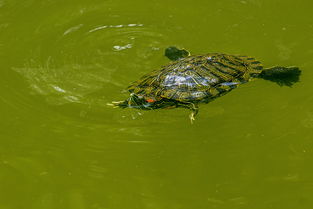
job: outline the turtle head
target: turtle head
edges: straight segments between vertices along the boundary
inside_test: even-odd
[[[127,99],[128,105],[129,107],[133,107],[136,108],[137,106],[141,106],[144,101],[144,99],[140,96],[136,95],[135,93],[131,93],[129,98]]]
[[[125,107],[131,108],[142,109],[151,109],[151,107],[150,107],[153,103],[154,102],[150,100],[146,100],[143,96],[136,95],[135,93],[131,93],[129,98],[126,100],[124,102]]]
[[[144,109],[149,110],[158,108],[157,106],[158,102],[155,100],[151,98],[149,99],[147,99],[142,96],[136,95],[135,93],[131,93],[129,98],[123,101],[108,103],[107,105],[115,107],[126,108]]]

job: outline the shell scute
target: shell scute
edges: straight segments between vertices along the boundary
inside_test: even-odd
[[[176,100],[182,102],[189,102],[200,101],[206,99],[212,99],[232,90],[242,83],[249,81],[253,75],[261,73],[263,68],[260,62],[251,57],[243,56],[225,55],[227,54],[210,53],[212,54],[202,55],[190,56],[163,66],[161,70],[157,70],[150,73],[141,78],[139,81],[133,83],[128,89],[129,91],[147,98],[154,98],[157,100],[163,99],[161,98]]]

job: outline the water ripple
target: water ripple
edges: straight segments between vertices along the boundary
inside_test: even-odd
[[[147,27],[143,23],[109,24],[104,24],[94,23],[89,20],[84,21],[82,18],[85,14],[81,15],[62,24],[52,33],[47,33],[43,30],[36,30],[39,43],[33,43],[38,46],[33,50],[23,66],[15,67],[11,68],[22,75],[27,81],[33,93],[44,96],[49,104],[60,105],[71,103],[85,104],[91,106],[100,104],[104,107],[106,103],[114,99],[114,95],[119,92],[133,80],[129,80],[129,75],[132,74],[137,78],[134,70],[150,72],[150,67],[162,57],[162,54],[157,51],[161,48],[164,35],[154,31],[154,27]],[[111,21],[115,23],[117,17],[111,16]],[[110,18],[105,21],[110,23]]]
[[[108,28],[114,28],[129,27],[141,27],[144,25],[142,24],[128,24],[124,25],[120,24],[122,25],[107,25],[99,26],[95,28],[88,31],[90,33],[100,30]]]

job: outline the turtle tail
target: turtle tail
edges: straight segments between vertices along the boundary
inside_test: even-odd
[[[264,79],[264,80],[268,80],[276,83],[281,86],[288,86],[290,87],[295,83],[299,81],[299,78],[301,74],[301,70],[297,67],[283,67],[278,66],[274,67],[265,69],[260,73],[258,77]]]

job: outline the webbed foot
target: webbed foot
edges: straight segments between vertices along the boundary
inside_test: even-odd
[[[195,114],[193,111],[189,116],[191,124],[193,124],[193,123],[195,120]]]
[[[198,105],[193,103],[189,103],[188,105],[192,112],[191,112],[189,116],[191,123],[192,125],[195,120],[195,118],[198,113],[199,109]]]

